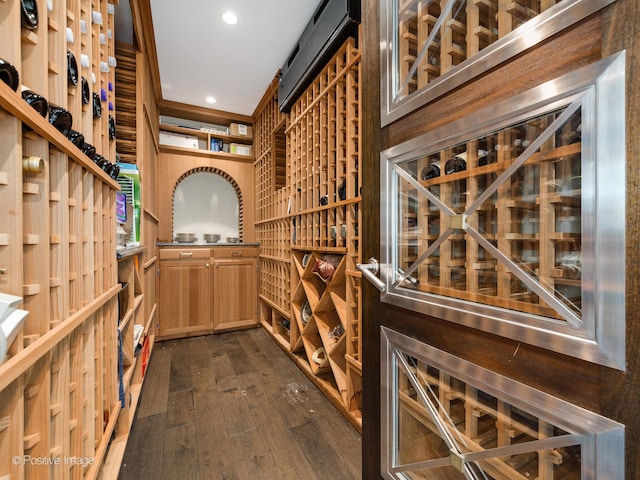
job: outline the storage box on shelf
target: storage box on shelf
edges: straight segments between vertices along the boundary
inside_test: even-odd
[[[178,153],[182,152],[192,154],[196,153],[211,156],[216,156],[223,158],[247,161],[253,161],[253,128],[249,125],[232,123],[228,126],[209,125],[205,123],[184,120],[180,122],[173,118],[174,123],[181,123],[181,125],[175,125],[166,123],[160,124],[160,146],[164,150]]]
[[[361,422],[360,302],[360,274],[354,265],[359,262],[360,178],[358,169],[360,148],[359,129],[360,56],[353,39],[348,39],[286,115],[277,110],[277,89],[268,90],[254,117],[256,154],[255,170],[257,222],[256,229],[261,245],[261,270],[260,313],[263,326],[315,381],[359,429]],[[312,267],[302,259],[322,260],[328,254],[340,259],[336,278],[326,284],[311,271]],[[291,274],[289,283],[275,280],[286,271]],[[303,324],[303,310],[312,312]]]

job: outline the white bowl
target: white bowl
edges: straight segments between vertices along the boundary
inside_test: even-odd
[[[205,233],[204,235],[203,233],[203,238],[204,242],[211,243],[215,243],[219,241],[221,237],[219,234]]]

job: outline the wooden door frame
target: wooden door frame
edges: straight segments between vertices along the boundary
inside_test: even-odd
[[[362,229],[365,233],[362,248],[362,259],[379,258],[380,246],[379,208],[380,202],[380,153],[382,149],[380,110],[380,51],[379,46],[380,4],[379,0],[362,0],[362,26],[360,39],[362,78],[366,81],[362,81],[362,180],[363,190]],[[362,333],[363,396],[367,400],[362,402],[363,418],[362,443],[363,458],[362,465],[362,479],[380,479],[380,383],[380,324],[378,304],[379,292],[363,279],[361,324]]]

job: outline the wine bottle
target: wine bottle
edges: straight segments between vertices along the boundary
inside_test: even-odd
[[[67,51],[67,77],[69,86],[77,86],[79,78],[78,77],[78,67],[76,59],[72,51]]]
[[[91,100],[91,94],[88,79],[84,76],[81,77],[82,95],[82,104],[85,105],[89,104]]]
[[[37,0],[21,0],[22,20],[22,27],[29,29],[33,29],[37,28],[39,22],[38,15]]]
[[[73,119],[71,113],[65,109],[59,106],[51,105],[49,111],[49,122],[58,130],[64,135],[67,136],[71,130],[73,122]]]
[[[96,93],[94,91],[93,96],[93,118],[98,120],[101,116],[102,112],[101,101],[100,96]]]
[[[42,96],[30,90],[23,90],[22,95],[23,99],[33,108],[44,118],[46,118],[49,110],[49,106],[47,100]]]
[[[96,155],[96,148],[92,145],[88,143],[84,143],[81,148],[82,152],[88,157],[93,161]]]
[[[113,141],[116,137],[116,125],[114,117],[111,115],[109,115],[109,128],[108,126],[109,132],[109,139]]]
[[[74,145],[80,149],[85,144],[84,139],[84,135],[81,133],[75,130],[71,129],[67,135],[67,137]]]
[[[12,64],[1,58],[0,59],[0,79],[9,86],[12,90],[17,91],[19,84],[19,75],[16,69]]]

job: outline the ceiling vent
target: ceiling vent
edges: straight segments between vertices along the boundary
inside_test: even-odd
[[[280,81],[278,91],[279,107],[281,111],[288,112],[293,104],[304,90],[312,81],[327,61],[333,55],[348,36],[355,36],[360,19],[360,0],[324,0],[317,9],[288,58],[281,70]]]

